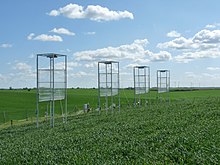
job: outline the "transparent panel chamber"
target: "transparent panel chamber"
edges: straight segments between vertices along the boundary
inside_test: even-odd
[[[134,106],[143,104],[147,105],[149,100],[149,94],[147,97],[147,95],[150,91],[150,67],[148,66],[136,66],[133,68],[134,82]]]
[[[54,102],[58,100],[63,101],[64,106],[60,105],[61,107],[65,107],[65,115],[67,111],[67,104],[66,100],[67,94],[67,56],[65,55],[56,54],[52,53],[48,53],[44,54],[38,54],[37,57],[37,113],[38,113],[39,109],[38,108],[38,104],[42,102],[49,102],[50,107],[51,123],[52,128],[54,125],[54,114],[55,104]],[[38,114],[37,114],[37,118],[38,118]],[[38,127],[38,122],[37,125]]]
[[[169,92],[170,88],[170,71],[168,70],[158,70],[157,73],[157,83],[158,93],[162,93]]]
[[[119,62],[111,61],[100,61],[102,62],[98,62],[98,82],[99,96],[98,101],[99,99],[99,110],[101,107],[101,98],[104,97],[105,99],[105,108],[108,109],[108,106],[113,106],[111,105],[115,104],[115,97],[118,96],[117,104],[119,104],[120,101],[119,96]]]

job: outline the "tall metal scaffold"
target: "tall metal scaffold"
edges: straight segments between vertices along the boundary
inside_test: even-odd
[[[50,115],[50,127],[54,127],[55,104],[55,101],[60,101],[60,107],[62,111],[63,121],[63,122],[67,123],[67,57],[68,56],[59,54],[51,53],[48,53],[44,54],[37,54],[37,58],[36,62],[37,68],[37,87],[36,104],[37,108],[36,109],[36,122],[37,128],[39,125],[39,103],[45,102],[49,105]]]
[[[170,70],[157,70],[157,99],[159,100],[163,100],[165,99],[169,104],[170,102]]]
[[[150,86],[150,67],[148,66],[135,66],[134,68],[133,66],[134,83],[134,106],[140,106],[142,105],[142,101],[144,100],[144,104],[145,106],[149,105],[150,100],[149,100]],[[142,95],[142,99],[141,97]]]
[[[103,99],[100,98],[104,97],[105,99],[105,104],[104,102],[105,108],[105,109],[107,112],[110,108],[113,112],[114,109],[118,107],[118,111],[120,111],[120,104],[119,85],[119,62],[113,61],[102,61],[98,62],[98,108],[100,113],[101,107],[102,107],[101,102]],[[110,102],[110,106],[109,104]]]

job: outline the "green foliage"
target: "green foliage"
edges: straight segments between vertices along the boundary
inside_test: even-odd
[[[161,103],[157,104],[152,104],[150,108],[146,109],[142,108],[138,109],[122,109],[120,113],[116,111],[107,113],[103,110],[99,115],[96,111],[75,116],[69,117],[67,125],[63,125],[62,120],[57,118],[55,128],[51,129],[45,122],[40,123],[40,129],[35,128],[35,125],[15,126],[6,129],[0,130],[0,164],[219,164],[220,156],[220,100],[216,97],[211,97],[207,98],[201,98],[172,101],[170,105]]]
[[[29,121],[33,121],[36,115],[36,91],[32,89],[33,90],[22,89],[24,90],[0,90],[0,124],[11,121],[20,120],[24,119]],[[97,89],[68,89],[68,114],[74,114],[79,111],[83,109],[83,104],[89,103],[93,110],[98,108],[98,93]],[[181,99],[189,99],[201,97],[215,97],[220,95],[220,90],[197,90],[195,91],[188,91],[170,92],[170,96],[171,100]],[[133,106],[134,100],[134,91],[130,89],[120,89],[121,104],[122,108],[125,108]],[[45,112],[48,111],[48,103],[41,103],[39,107],[40,116],[43,117],[45,116]],[[147,96],[152,101],[150,102],[155,102],[157,94],[156,91],[151,91]],[[55,107],[55,114],[59,116],[61,113],[60,103],[61,102],[57,101]],[[102,98],[102,105],[104,108],[104,102],[105,104],[104,98]],[[142,95],[141,97],[143,100],[145,96]]]

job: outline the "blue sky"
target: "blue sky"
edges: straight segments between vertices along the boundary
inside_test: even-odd
[[[104,1],[98,0],[89,1],[81,0],[58,0],[18,1],[6,0],[0,2],[0,18],[1,22],[0,31],[0,88],[17,87],[36,87],[36,54],[52,52],[68,55],[68,87],[97,87],[97,62],[101,60],[115,60],[120,62],[120,77],[121,87],[133,86],[132,67],[136,65],[149,65],[151,69],[151,86],[155,86],[156,74],[156,69],[170,69],[171,73],[171,86],[220,86],[220,46],[220,23],[219,10],[220,2],[216,0],[189,0],[181,1],[167,0],[142,1],[108,0]]]

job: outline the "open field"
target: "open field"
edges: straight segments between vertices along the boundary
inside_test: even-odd
[[[29,90],[0,90],[0,124],[2,123],[24,119],[33,121],[35,120],[36,98],[35,90],[27,91]],[[68,112],[71,114],[83,109],[83,104],[89,103],[92,108],[97,109],[98,99],[97,89],[68,89]],[[195,91],[186,91],[170,92],[170,96],[171,100],[181,99],[191,99],[201,97],[201,98],[214,97],[220,97],[220,90],[197,90]],[[128,105],[132,106],[134,99],[133,90],[121,89],[120,92],[121,102],[122,108],[126,108]],[[43,102],[40,106],[40,116],[44,116],[47,109],[47,104]],[[155,91],[151,91],[149,97],[153,103],[157,96]],[[59,115],[61,114],[60,105],[57,101],[56,108],[56,114]]]
[[[198,97],[193,99],[177,100],[173,100],[170,105],[158,104],[159,105],[152,104],[150,109],[123,109],[120,113],[116,111],[114,113],[108,112],[107,114],[103,111],[100,115],[95,111],[88,113],[69,117],[67,125],[64,126],[61,119],[55,119],[56,127],[52,129],[45,122],[41,122],[39,130],[35,127],[35,123],[23,126],[13,126],[9,128],[0,130],[0,163],[5,164],[86,164],[174,164],[219,164],[220,156],[220,99],[217,97]],[[213,94],[212,91],[197,91],[188,94],[196,96]],[[173,92],[171,96],[178,95],[180,98],[180,93]]]

